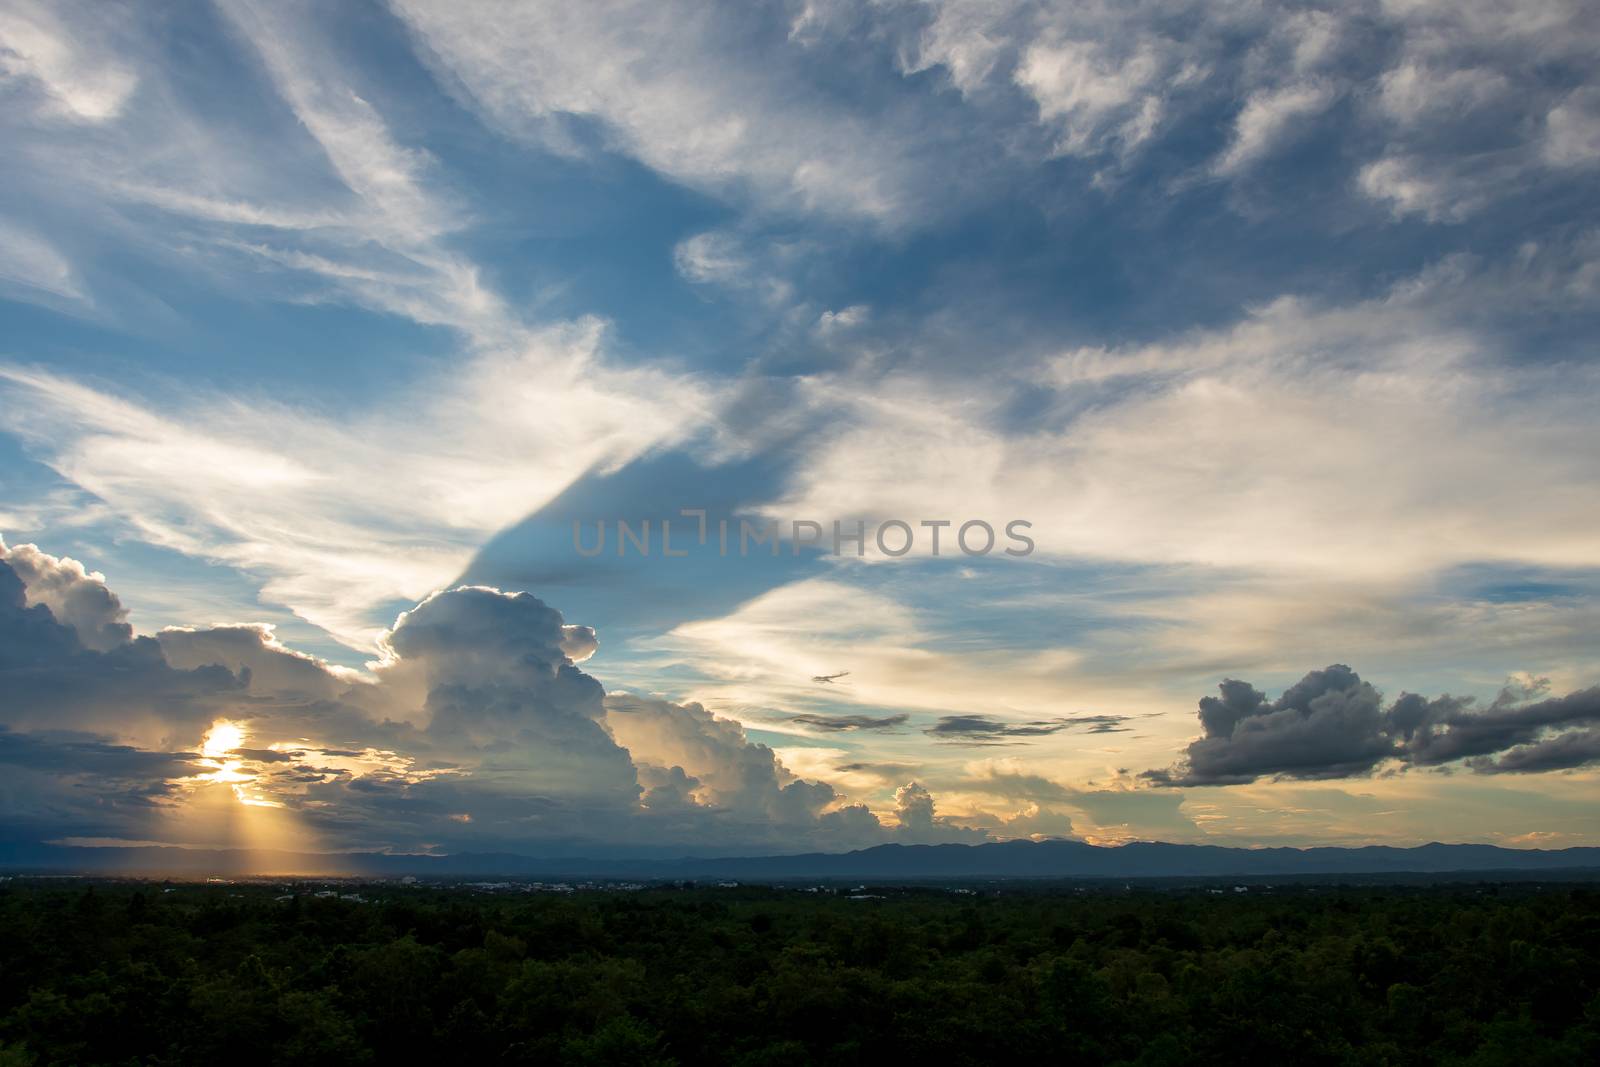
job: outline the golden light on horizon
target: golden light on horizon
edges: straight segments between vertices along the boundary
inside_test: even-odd
[[[175,811],[174,834],[194,847],[225,848],[249,857],[250,875],[328,873],[336,865],[306,858],[318,849],[316,838],[284,801],[273,798],[269,775],[245,747],[253,740],[248,720],[216,719],[202,735],[196,761],[202,771],[187,779],[188,800]],[[241,873],[231,866],[222,873]]]

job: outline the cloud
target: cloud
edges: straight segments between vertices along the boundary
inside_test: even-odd
[[[676,2],[518,5],[469,2],[447,6],[403,0],[394,5],[446,77],[462,87],[493,124],[512,135],[570,149],[576,140],[563,122],[573,117],[598,122],[607,145],[684,184],[738,197],[752,192],[762,203],[843,218],[898,219],[916,202],[919,175],[908,144],[819,84],[800,42],[778,43],[760,35],[760,20],[728,6],[718,11]]]
[[[1478,773],[1532,772],[1585,765],[1594,759],[1593,728],[1600,723],[1600,686],[1557,698],[1534,700],[1544,685],[1505,688],[1494,702],[1480,710],[1472,699],[1404,693],[1385,709],[1380,692],[1345,665],[1335,665],[1310,673],[1275,700],[1245,682],[1229,679],[1219,685],[1219,696],[1201,698],[1198,714],[1204,734],[1189,744],[1182,762],[1169,769],[1146,771],[1142,777],[1155,784],[1184,786],[1240,784],[1263,778],[1330,779],[1367,776],[1391,760],[1410,767],[1438,766],[1464,760]]]
[[[7,398],[0,425],[23,436],[39,459],[99,500],[150,543],[260,575],[264,599],[284,606],[354,648],[369,650],[381,627],[373,613],[397,599],[415,600],[461,573],[480,544],[592,468],[614,465],[684,433],[702,418],[709,398],[698,385],[655,370],[606,369],[601,324],[589,322],[528,337],[520,349],[483,354],[430,380],[416,382],[360,411],[337,417],[287,409],[274,402],[191,394],[171,397],[160,411],[43,371],[0,365],[0,396]]]
[[[1583,364],[1535,367],[1483,319],[1533,298],[1576,309],[1561,280],[1446,260],[1369,300],[1335,307],[1287,296],[1253,309],[1231,327],[1198,331],[1160,343],[1060,352],[1037,376],[1017,367],[1014,380],[944,382],[916,373],[817,376],[805,386],[809,402],[839,412],[837,426],[765,512],[772,516],[856,517],[967,515],[1028,519],[1041,556],[1164,564],[1186,563],[1280,574],[1399,577],[1489,559],[1556,567],[1600,564],[1587,530],[1600,519],[1600,455],[1579,446],[1595,374]],[[1025,394],[1035,415],[1020,427],[1006,416]]]
[[[707,231],[683,239],[673,249],[674,266],[680,276],[695,284],[720,286],[727,290],[750,293],[770,308],[778,309],[791,302],[795,295],[794,286],[782,277],[780,269],[786,259],[793,258],[794,248],[770,242],[759,245],[738,234],[726,231]]]
[[[149,277],[193,286],[184,298],[346,304],[453,332],[451,359],[426,361],[427,371],[376,375],[377,393],[352,403],[314,381],[264,377],[252,387],[205,390],[182,372],[147,380],[143,397],[93,386],[62,369],[0,365],[0,428],[22,436],[31,453],[112,516],[107,532],[233,568],[261,586],[262,596],[366,652],[396,600],[413,601],[456,578],[488,537],[546,502],[585,472],[602,471],[702,427],[715,402],[706,383],[667,365],[625,366],[612,357],[600,319],[534,323],[490,286],[459,238],[474,219],[447,165],[415,142],[415,126],[391,121],[386,84],[313,5],[227,1],[216,49],[241,71],[225,115],[181,77],[159,22],[108,16],[98,5],[10,5],[1,26],[44,26],[86,79],[128,68],[148,87],[104,112],[91,137],[7,111],[3,118],[19,190],[34,214],[25,227],[0,221],[0,276],[6,288],[59,304],[95,293],[96,321],[132,334],[171,331],[170,291],[145,287]],[[134,263],[109,278],[96,263]]]
[[[151,751],[116,743],[99,734],[64,730],[19,732],[0,725],[0,765],[7,779],[6,797],[1,803],[0,837],[9,842],[34,843],[79,835],[129,839],[141,834],[182,799],[182,781],[203,771],[194,753]]]
[[[928,832],[934,824],[935,808],[933,797],[926,788],[919,783],[913,781],[899,788],[895,794],[896,812],[902,827],[911,832]]]
[[[93,576],[84,574],[74,561],[57,559],[28,546],[6,550],[0,565],[0,669],[7,681],[0,705],[0,723],[17,730],[115,731],[122,737],[160,746],[185,735],[197,738],[203,726],[241,695],[238,680],[222,669],[174,670],[165,660],[156,641],[147,637],[131,638],[116,598]],[[70,626],[54,617],[52,603],[75,623]],[[80,631],[104,649],[87,646]]]
[[[58,623],[72,628],[83,647],[104,653],[131,640],[133,631],[127,622],[127,610],[105,584],[104,574],[88,571],[76,560],[51,556],[29,543],[10,548],[0,538],[0,557],[24,585],[29,605],[44,604]]]
[[[1116,139],[1125,150],[1134,147],[1149,136],[1160,112],[1160,96],[1148,92],[1160,71],[1160,60],[1148,46],[1135,48],[1131,54],[1116,56],[1104,44],[1066,39],[1055,43],[1035,42],[1023,53],[1014,76],[1016,81],[1037,103],[1041,121],[1056,125],[1062,133],[1056,150],[1065,154],[1088,154],[1104,150],[1106,141]]]
[[[68,17],[75,25],[71,28],[63,24],[62,14],[80,15],[87,13],[88,4],[55,5],[14,0],[0,11],[0,81],[30,82],[45,95],[37,105],[39,118],[61,117],[73,122],[100,123],[116,119],[139,83],[134,73],[97,45],[94,32],[78,33],[77,19]]]
[[[1429,702],[1410,694],[1401,697],[1390,711],[1390,718],[1403,737],[1408,758],[1413,762],[1430,766],[1473,756],[1475,769],[1486,771],[1533,768],[1558,751],[1573,755],[1583,750],[1582,739],[1556,731],[1600,724],[1600,687],[1589,688],[1560,698],[1532,699],[1543,694],[1549,683],[1542,679],[1531,685],[1506,687],[1490,705],[1479,710],[1471,700],[1441,697]],[[1489,758],[1502,753],[1500,762]]]
[[[1491,102],[1512,87],[1506,75],[1490,69],[1473,67],[1439,69],[1415,59],[1402,62],[1386,71],[1379,80],[1378,104],[1387,115],[1398,122],[1411,124],[1442,117],[1453,118]]]
[[[0,286],[7,294],[32,302],[55,306],[63,301],[86,304],[89,299],[72,264],[61,250],[40,237],[0,219]]]
[[[1362,192],[1373,199],[1388,202],[1397,217],[1415,213],[1430,221],[1456,221],[1476,211],[1486,200],[1485,192],[1475,183],[1443,174],[1428,174],[1417,160],[1401,156],[1392,156],[1366,164],[1357,175],[1357,183]]]
[[[919,844],[981,841],[987,836],[983,831],[964,827],[948,818],[937,814],[934,795],[920,781],[910,781],[899,787],[894,797],[897,822],[896,835],[906,842]]]
[[[1262,157],[1282,140],[1292,126],[1325,110],[1334,100],[1334,92],[1325,85],[1306,83],[1255,92],[1247,99],[1234,124],[1233,140],[1214,166],[1216,174],[1235,175]]]
[[[857,819],[865,810],[840,811],[841,798],[825,783],[801,780],[789,772],[767,746],[748,741],[738,723],[712,715],[699,705],[678,703],[617,693],[608,699],[606,723],[614,738],[642,765],[666,771],[678,770],[693,781],[693,798],[735,819],[760,819],[803,832],[821,821],[829,823]]]
[[[1600,85],[1575,90],[1547,114],[1544,156],[1553,165],[1563,167],[1591,166],[1600,161]]]
[[[329,664],[313,656],[289,648],[278,641],[272,626],[263,624],[237,624],[204,628],[165,628],[155,635],[165,659],[176,669],[190,670],[209,665],[221,666],[256,687],[283,696],[315,700],[335,700],[361,677],[357,672]]]
[[[887,832],[871,812],[825,783],[793,774],[770,748],[749,740],[739,725],[694,705],[623,693],[610,694],[577,664],[597,650],[597,636],[531,595],[469,586],[433,593],[395,620],[368,675],[342,670],[283,646],[264,625],[166,629],[155,638],[132,636],[116,596],[79,566],[28,546],[5,550],[0,579],[0,760],[29,762],[38,772],[6,795],[5,819],[21,833],[207,844],[230,843],[222,812],[260,809],[302,848],[519,849],[843,849],[887,840]],[[85,647],[80,631],[101,640],[104,650]]]
[[[1121,732],[1127,728],[1121,725],[1131,717],[1116,715],[1087,715],[1028,721],[1008,721],[981,714],[967,714],[942,717],[923,732],[937,740],[953,743],[982,744],[1017,743],[1017,739],[1042,737],[1081,727],[1089,734]]]
[[[829,687],[828,705],[850,706],[855,712],[875,717],[885,708],[955,714],[993,704],[997,675],[1006,677],[1006,708],[1020,718],[1039,719],[1058,709],[1077,657],[1068,649],[1053,649],[1050,656],[997,639],[988,648],[948,648],[939,634],[919,626],[923,604],[891,594],[887,588],[863,588],[843,573],[791,582],[755,597],[725,616],[684,622],[650,644],[694,667],[703,678],[694,690],[695,697],[733,708],[757,708],[787,714],[817,714],[818,688],[809,678],[848,667],[850,685]],[[923,587],[943,589],[938,603],[963,594],[942,584],[965,581],[952,569],[936,581],[932,573],[920,576]],[[746,723],[765,726],[770,721],[753,714]],[[1079,698],[1099,701],[1099,691],[1089,691]]]
[[[909,715],[903,713],[880,717],[853,715],[802,714],[789,717],[790,722],[826,732],[892,731],[905,724],[909,719]]]
[[[1295,128],[1345,98],[1355,109],[1348,122],[1323,122],[1318,134],[1344,146],[1362,178],[1355,189],[1404,213],[1455,221],[1590,157],[1582,99],[1595,76],[1597,35],[1579,2],[1521,5],[1407,3],[1320,10],[1287,3],[1242,5],[1086,2],[1065,6],[1014,1],[934,0],[914,6],[925,21],[899,30],[901,65],[909,73],[941,69],[971,108],[986,109],[1017,151],[1020,118],[995,102],[1013,86],[1027,97],[1040,128],[1054,136],[1049,151],[1091,159],[1115,158],[1122,165],[1136,151],[1169,179],[1182,178],[1156,150],[1167,140],[1225,128],[1228,141],[1209,168],[1213,174],[1232,179],[1264,165]],[[1304,174],[1280,174],[1282,189],[1304,189]],[[1255,191],[1250,202],[1258,210],[1273,192]],[[879,32],[897,34],[892,18],[885,15]],[[1383,40],[1384,48],[1356,48],[1356,42]],[[1108,189],[1104,167],[1091,180]],[[913,5],[884,5],[892,13]],[[1369,157],[1376,144],[1386,158]]]
[[[1549,771],[1573,769],[1600,763],[1600,729],[1591,728],[1564,732],[1548,739],[1519,746],[1504,753],[1497,759],[1483,759],[1471,761],[1469,765],[1478,772],[1495,774],[1516,773],[1540,773]]]

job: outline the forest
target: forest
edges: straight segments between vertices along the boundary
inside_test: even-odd
[[[1234,1063],[1551,1065],[1600,1062],[1600,891],[1574,883],[1150,888],[999,885],[947,888],[656,886],[536,893],[524,887],[96,882],[16,878],[0,884],[0,1067],[54,1064],[251,1064],[461,1062],[567,1064],[965,1064],[1020,1063],[1161,1065]]]

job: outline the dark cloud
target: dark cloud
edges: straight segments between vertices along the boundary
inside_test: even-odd
[[[1123,732],[1129,728],[1122,725],[1131,717],[1111,715],[1089,715],[1015,722],[978,714],[943,716],[923,732],[939,741],[978,745],[1016,743],[1023,739],[1050,735],[1077,728],[1089,733]]]
[[[232,753],[242,759],[262,763],[282,763],[293,762],[300,759],[300,753],[296,751],[283,751],[267,749],[249,748],[234,749]]]
[[[1545,740],[1513,748],[1496,759],[1481,757],[1470,760],[1468,765],[1480,773],[1532,773],[1576,768],[1600,762],[1600,728],[1590,728],[1563,733]]]
[[[384,641],[385,661],[361,678],[281,646],[263,625],[167,630],[154,639],[116,630],[123,609],[97,576],[38,551],[6,550],[29,577],[0,559],[0,761],[8,770],[8,789],[0,792],[0,823],[34,841],[64,836],[162,840],[189,832],[169,817],[201,794],[233,806],[235,795],[272,804],[319,840],[336,847],[468,850],[694,848],[762,851],[861,847],[890,839],[890,833],[865,806],[850,803],[827,784],[793,775],[769,747],[750,741],[739,724],[694,705],[606,691],[577,665],[597,648],[593,629],[567,624],[557,610],[529,595],[471,586],[435,593],[401,616]],[[245,741],[221,756],[203,759],[195,751],[219,718],[237,724]],[[80,634],[87,629],[105,649],[88,648]],[[213,777],[226,763],[232,778]]]
[[[1429,702],[1409,693],[1401,697],[1393,710],[1413,761],[1420,764],[1439,764],[1464,758],[1488,756],[1541,740],[1546,731],[1600,723],[1600,686],[1556,698],[1537,700],[1531,698],[1543,695],[1548,683],[1542,679],[1528,686],[1505,688],[1490,706],[1476,711],[1470,701],[1445,696]]]
[[[85,732],[57,730],[23,733],[0,726],[0,765],[6,785],[0,795],[0,841],[37,841],[66,836],[114,836],[138,839],[146,836],[183,790],[178,781],[202,772],[195,753],[150,751],[118,743],[104,736]]]
[[[116,595],[104,584],[103,576],[88,571],[76,559],[51,557],[30,543],[8,548],[0,542],[0,557],[22,583],[29,603],[47,607],[55,621],[71,629],[84,647],[104,653],[132,640],[132,628],[126,621],[127,612]]]
[[[1170,768],[1146,771],[1142,777],[1157,784],[1179,786],[1240,784],[1266,777],[1325,779],[1368,775],[1387,760],[1409,766],[1437,766],[1463,760],[1478,773],[1521,773],[1578,767],[1600,760],[1600,687],[1540,701],[1546,683],[1506,687],[1489,706],[1479,708],[1473,699],[1444,695],[1432,699],[1406,692],[1385,709],[1380,692],[1343,664],[1310,673],[1274,701],[1247,683],[1229,678],[1219,685],[1219,696],[1202,698],[1197,712],[1204,734],[1189,744],[1184,759]]]
[[[878,731],[892,731],[905,724],[909,719],[909,715],[903,713],[882,717],[875,717],[863,715],[842,715],[802,714],[791,716],[790,721],[824,731],[835,732]]]
[[[85,580],[74,583],[70,594],[62,594],[59,562],[39,553],[25,564],[13,565],[22,549],[14,549],[0,560],[0,723],[13,729],[74,729],[142,736],[156,743],[168,743],[174,735],[193,743],[221,710],[244,695],[242,681],[223,667],[177,670],[169,665],[155,639],[139,637],[101,651],[84,645],[79,628],[61,623],[44,600],[35,603],[21,576],[26,573],[53,584],[51,596],[65,595],[76,606],[71,609],[99,640],[107,635],[106,624],[84,605],[115,603],[115,597],[97,598],[84,591]]]

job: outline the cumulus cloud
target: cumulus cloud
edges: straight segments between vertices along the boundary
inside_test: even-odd
[[[1183,759],[1171,768],[1147,771],[1142,776],[1154,784],[1184,786],[1238,784],[1263,778],[1330,779],[1369,775],[1391,760],[1401,767],[1439,766],[1462,761],[1479,773],[1533,772],[1586,765],[1596,758],[1594,738],[1600,723],[1600,686],[1559,698],[1533,699],[1543,693],[1543,684],[1506,687],[1490,705],[1480,708],[1473,699],[1405,693],[1386,707],[1381,694],[1347,666],[1338,664],[1310,673],[1274,700],[1248,683],[1228,678],[1219,686],[1219,696],[1201,698],[1198,712],[1203,735],[1189,744]]]
[[[0,723],[18,730],[54,729],[92,732],[113,726],[121,737],[159,745],[187,736],[193,738],[241,692],[238,680],[224,669],[175,670],[166,662],[155,639],[131,636],[113,596],[73,561],[56,559],[27,545],[7,551],[0,565],[0,669],[7,683],[0,699]],[[78,623],[72,626],[57,620],[51,602]],[[32,580],[40,592],[36,597],[23,577]],[[102,649],[85,642],[83,632]]]
[[[0,556],[25,587],[28,603],[45,605],[57,622],[72,628],[84,647],[104,653],[131,640],[133,631],[127,622],[127,610],[105,584],[104,574],[88,571],[78,561],[65,557],[59,559],[40,551],[34,544],[24,544],[9,549],[0,539]]]
[[[690,796],[730,821],[758,820],[806,834],[815,834],[819,821],[826,827],[859,829],[867,823],[869,813],[858,805],[849,805],[826,783],[801,779],[790,772],[767,746],[749,741],[738,723],[712,715],[698,704],[684,704],[617,693],[607,699],[606,727],[640,765],[692,781]]]
[[[340,669],[281,645],[268,626],[242,625],[164,630],[155,638],[132,635],[119,602],[98,575],[27,545],[0,558],[0,761],[30,764],[36,771],[4,801],[18,833],[212,844],[229,842],[185,820],[204,796],[268,811],[324,848],[622,849],[670,845],[690,849],[851,848],[888,839],[872,812],[825,782],[796,775],[768,748],[701,706],[624,693],[610,694],[577,664],[598,648],[597,636],[530,594],[467,586],[435,593],[398,617],[368,675]]]
[[[896,813],[902,827],[911,832],[926,832],[933,827],[935,815],[935,805],[931,793],[918,782],[912,781],[896,790]]]
[[[896,835],[905,842],[922,844],[981,840],[986,836],[983,831],[963,826],[936,812],[935,798],[927,787],[920,782],[913,780],[899,787],[895,793]]]

